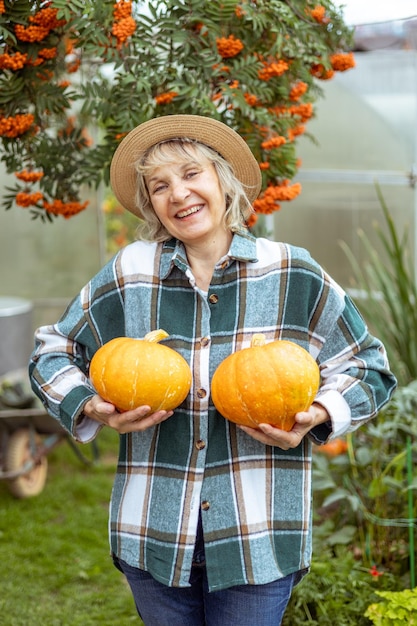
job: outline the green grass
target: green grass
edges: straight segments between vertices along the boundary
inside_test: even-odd
[[[2,557],[0,572],[0,623],[4,626],[103,626],[141,624],[136,612],[132,596],[123,577],[114,567],[110,559],[107,534],[108,506],[115,467],[117,448],[117,434],[105,428],[99,436],[99,461],[91,466],[82,463],[66,441],[48,455],[49,466],[46,486],[40,495],[19,501],[11,495],[5,481],[0,481],[0,549]],[[83,446],[80,450],[91,455],[91,446]]]

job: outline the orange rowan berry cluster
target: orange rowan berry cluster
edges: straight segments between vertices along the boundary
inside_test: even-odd
[[[65,55],[69,55],[73,53],[75,48],[75,41],[68,36],[68,34],[67,33],[64,37],[65,53]]]
[[[317,22],[322,24],[326,24],[330,21],[329,18],[326,18],[326,9],[324,6],[320,5],[316,5],[314,8],[309,11],[312,18]]]
[[[89,203],[88,201],[81,203],[77,201],[67,202],[66,203],[59,199],[55,199],[51,204],[45,201],[43,203],[43,208],[48,212],[55,215],[60,215],[67,219],[68,219],[82,211],[87,207]]]
[[[235,15],[239,18],[243,17],[244,16],[246,12],[243,10],[242,6],[238,5],[236,5],[235,10]]]
[[[35,67],[42,65],[44,62],[46,60],[40,57],[38,57],[34,59],[29,59],[28,64],[29,65]]]
[[[44,173],[40,171],[29,171],[25,169],[19,172],[15,172],[15,176],[20,180],[24,182],[31,183],[38,182],[44,175]]]
[[[0,70],[4,70],[9,69],[13,71],[17,71],[23,68],[27,61],[28,55],[25,53],[15,52],[14,54],[10,54],[6,53],[0,55]]]
[[[43,194],[40,192],[29,193],[23,192],[17,192],[15,200],[17,205],[26,208],[30,206],[36,206],[43,198]]]
[[[157,96],[155,96],[155,101],[157,105],[169,104],[178,94],[177,92],[172,91],[170,92],[166,92]]]
[[[296,198],[301,192],[302,188],[300,183],[295,183],[290,186],[290,180],[285,179],[280,186],[275,186],[274,196],[280,201],[290,201]]]
[[[323,64],[317,63],[319,64],[313,64],[310,70],[311,75],[321,80],[329,80],[333,78],[334,74],[335,73],[333,69],[326,69]]]
[[[279,106],[269,107],[268,110],[269,113],[274,115],[278,117],[287,115],[288,111],[288,109],[285,105],[281,105]]]
[[[44,59],[52,59],[56,57],[57,55],[57,49],[56,47],[53,47],[49,48],[44,48],[40,50],[39,49],[38,56]]]
[[[132,2],[127,0],[120,0],[113,5],[113,14],[115,21],[119,21],[126,18],[131,16],[132,6]]]
[[[286,143],[286,141],[285,137],[281,136],[277,136],[266,140],[261,143],[261,147],[265,150],[271,150],[279,147]]]
[[[270,214],[274,212],[280,208],[279,202],[284,201],[291,201],[301,193],[301,184],[297,183],[289,185],[290,180],[284,180],[281,185],[269,185],[260,197],[253,202],[253,207],[257,213]]]
[[[330,56],[330,62],[332,66],[333,70],[342,72],[350,69],[355,67],[355,60],[354,55],[351,51],[350,53],[337,53]]]
[[[0,117],[0,136],[4,136],[8,138],[15,138],[22,135],[30,129],[34,122],[34,116],[29,113],[24,114],[17,114],[16,116],[4,117]]]
[[[263,62],[263,68],[258,71],[258,75],[259,79],[264,81],[268,81],[272,78],[282,76],[289,68],[289,64],[285,61],[281,59],[275,61],[269,62]]]
[[[47,37],[49,33],[49,29],[38,26],[31,26],[25,27],[18,23],[15,27],[15,32],[16,36],[20,41],[29,42],[31,43],[41,41]]]
[[[52,30],[54,30],[66,24],[66,20],[58,20],[57,15],[58,9],[47,7],[39,11],[34,15],[29,17],[30,26],[26,27],[20,24],[15,25],[15,33],[17,38],[21,41],[33,43],[34,42],[39,42],[46,38]]]
[[[246,93],[244,95],[245,100],[249,106],[250,106],[254,107],[259,105],[261,103],[260,102],[257,96],[252,94]]]
[[[122,0],[113,5],[113,16],[115,21],[112,27],[111,34],[117,38],[117,46],[121,47],[126,41],[136,30],[136,23],[131,14],[132,8],[132,4],[130,1]]]
[[[135,32],[136,28],[136,23],[133,17],[128,17],[114,24],[112,28],[112,34],[117,38],[118,46],[123,45],[128,38]]]
[[[312,103],[303,103],[291,106],[288,110],[292,116],[296,116],[300,118],[301,122],[306,122],[312,117],[313,113],[313,107]]]
[[[253,207],[256,213],[265,214],[271,214],[280,209],[280,205],[275,199],[272,186],[269,186],[263,193],[260,197],[253,202]]]
[[[253,227],[256,223],[258,220],[258,216],[256,212],[253,212],[246,221],[246,225],[249,229]]]
[[[216,38],[216,43],[218,52],[222,58],[231,58],[236,56],[243,50],[244,46],[241,40],[237,38],[233,34],[228,37]]]
[[[66,65],[66,69],[67,73],[73,73],[77,72],[81,64],[81,60],[78,58],[73,61],[67,63]]]
[[[294,141],[296,137],[305,133],[305,126],[303,125],[298,125],[292,128],[289,128],[287,132],[288,138],[290,142]]]
[[[48,7],[42,9],[33,16],[29,17],[29,21],[34,24],[48,29],[49,31],[54,30],[63,26],[67,23],[65,19],[58,20],[57,17],[58,9]]]
[[[1,14],[5,13],[6,9],[5,8],[4,0],[0,0],[0,14]]]
[[[305,94],[308,88],[308,84],[302,81],[297,81],[292,87],[290,91],[289,97],[291,101],[295,101],[299,100],[300,97]]]

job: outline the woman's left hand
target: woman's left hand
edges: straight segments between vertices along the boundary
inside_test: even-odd
[[[259,424],[257,429],[244,426],[239,426],[242,430],[257,440],[267,445],[276,446],[286,450],[297,447],[305,436],[311,429],[319,424],[324,423],[330,420],[330,416],[325,408],[317,403],[313,403],[308,411],[297,413],[295,416],[295,423],[293,427],[290,431],[285,431],[268,424]]]

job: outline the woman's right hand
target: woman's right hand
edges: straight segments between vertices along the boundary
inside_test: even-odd
[[[83,410],[84,415],[92,419],[112,428],[121,434],[125,434],[131,432],[141,432],[164,421],[173,415],[173,411],[167,411],[163,410],[150,413],[151,409],[150,406],[144,405],[132,410],[120,413],[113,404],[106,401],[97,394],[87,401]]]

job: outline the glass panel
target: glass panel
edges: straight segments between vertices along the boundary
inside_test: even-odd
[[[282,208],[274,217],[275,238],[306,247],[319,262],[345,287],[351,283],[350,265],[338,241],[344,240],[362,263],[365,259],[358,237],[358,228],[363,229],[372,241],[379,245],[374,229],[375,222],[384,222],[374,182],[379,182],[389,210],[394,215],[400,235],[406,229],[409,235],[412,251],[415,245],[416,194],[415,190],[417,119],[417,54],[415,50],[378,51],[355,54],[357,68],[344,73],[338,73],[333,80],[322,84],[325,97],[316,104],[316,118],[308,124],[307,129],[315,138],[317,143],[313,143],[305,136],[300,139],[298,152],[302,163],[297,179],[302,183],[303,192],[295,201],[282,204]]]

